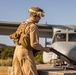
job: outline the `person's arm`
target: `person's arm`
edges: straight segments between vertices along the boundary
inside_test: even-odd
[[[31,47],[32,47],[36,50],[48,51],[46,50],[49,48],[45,48],[40,45],[39,42],[38,29],[38,27],[34,25],[31,25],[30,30],[30,41]]]

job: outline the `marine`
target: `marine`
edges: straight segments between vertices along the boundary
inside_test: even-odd
[[[12,74],[10,75],[38,75],[35,62],[34,59],[33,52],[32,52],[34,48],[34,50],[38,50],[43,51],[50,52],[49,48],[46,48],[44,47],[40,44],[39,43],[38,28],[36,24],[37,23],[38,23],[42,16],[43,18],[44,16],[44,12],[41,8],[34,6],[35,7],[31,7],[28,11],[29,16],[30,15],[29,19],[28,19],[25,21],[26,25],[28,23],[32,23],[30,25],[28,24],[26,28],[24,30],[25,35],[27,35],[29,41],[30,42],[26,44],[30,47],[24,46],[22,44],[20,45],[16,45],[16,47],[14,53],[12,66],[13,70],[12,68]],[[24,37],[25,41],[26,41],[26,40]]]

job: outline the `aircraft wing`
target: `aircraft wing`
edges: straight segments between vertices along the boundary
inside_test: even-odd
[[[36,24],[38,25],[39,33],[39,37],[50,38],[52,38],[53,34],[55,29],[62,29],[67,30],[65,29],[71,30],[75,30],[76,32],[76,25],[59,25],[45,24]],[[17,28],[20,24],[20,22],[12,22],[0,21],[0,35],[9,35],[14,32],[15,32]]]
[[[15,32],[17,28],[20,24],[20,22],[10,22],[0,21],[0,35],[9,35],[14,32]],[[52,37],[53,31],[53,30],[51,25],[43,24],[36,24],[38,25],[39,33],[39,37],[50,38]]]

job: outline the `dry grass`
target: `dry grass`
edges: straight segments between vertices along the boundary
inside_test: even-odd
[[[12,64],[12,59],[4,59],[6,60],[0,59],[0,66],[11,66]]]

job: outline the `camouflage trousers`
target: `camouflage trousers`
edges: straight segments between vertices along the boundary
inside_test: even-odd
[[[12,74],[10,75],[37,75],[36,65],[35,64],[33,55],[32,50],[28,50],[24,48],[21,46],[17,46],[15,50],[13,59],[12,70]]]

